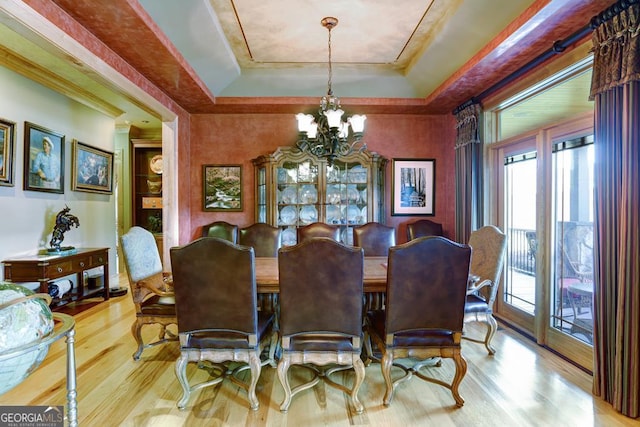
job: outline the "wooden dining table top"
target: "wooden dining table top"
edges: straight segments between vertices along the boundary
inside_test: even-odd
[[[278,258],[262,257],[255,257],[256,279],[258,293],[275,293],[279,292],[279,281]],[[364,257],[364,292],[385,292],[387,279],[387,257]]]

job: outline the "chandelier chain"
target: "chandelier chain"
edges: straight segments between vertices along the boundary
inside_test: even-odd
[[[327,92],[330,97],[332,94],[332,59],[331,38],[331,27],[328,27],[328,92]]]

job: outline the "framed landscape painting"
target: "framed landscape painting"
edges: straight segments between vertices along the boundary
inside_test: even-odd
[[[398,216],[400,215],[415,216],[420,215],[431,216],[435,215],[435,159],[393,159],[393,164],[392,211],[392,215]]]
[[[241,165],[203,165],[203,211],[242,211],[242,180]]]
[[[14,170],[14,145],[15,123],[4,119],[0,119],[0,185],[5,186],[13,186]]]
[[[57,132],[45,128],[29,122],[25,122],[24,143],[24,175],[23,190],[46,192],[64,194],[64,170],[65,148],[65,136]]]
[[[72,190],[77,191],[108,194],[112,194],[113,178],[113,153],[87,145],[77,140],[73,140],[72,175]]]

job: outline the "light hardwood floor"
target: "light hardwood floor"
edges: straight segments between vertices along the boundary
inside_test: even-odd
[[[244,391],[229,382],[193,393],[185,411],[177,410],[176,403],[181,396],[181,389],[174,373],[174,362],[179,352],[177,342],[145,350],[139,363],[131,360],[136,344],[129,330],[135,316],[130,294],[96,305],[76,315],[76,345],[79,425],[84,426],[342,426],[354,425],[385,426],[640,426],[640,422],[620,415],[608,404],[591,395],[591,376],[507,328],[501,327],[494,340],[498,353],[493,357],[488,356],[483,346],[468,342],[463,342],[463,353],[468,363],[468,371],[459,389],[466,405],[456,409],[451,393],[442,387],[413,378],[399,386],[390,407],[383,407],[384,384],[378,363],[367,367],[366,378],[359,395],[366,409],[361,416],[350,412],[347,397],[339,391],[321,383],[295,397],[287,415],[278,410],[283,394],[274,368],[264,367],[258,386],[260,410],[250,411]],[[0,397],[0,405],[62,405],[66,403],[64,339],[53,345],[40,368],[21,384]],[[429,368],[434,376],[450,379],[454,368],[451,361],[444,361],[443,367]],[[207,373],[191,364],[188,371],[190,376],[204,378]],[[145,327],[147,338],[158,333],[154,327]],[[471,324],[467,333],[479,333],[480,329]],[[295,375],[306,375],[292,368]],[[350,373],[344,379],[351,381]]]

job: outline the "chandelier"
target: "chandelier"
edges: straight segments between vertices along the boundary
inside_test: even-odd
[[[328,88],[327,95],[322,97],[316,118],[310,114],[298,113],[296,117],[298,124],[299,138],[296,145],[301,151],[305,151],[320,158],[326,158],[330,166],[336,158],[348,155],[354,152],[360,152],[366,149],[366,143],[362,142],[364,123],[366,119],[366,115],[353,115],[345,121],[341,120],[344,112],[341,108],[339,98],[332,93],[331,31],[338,23],[338,19],[333,17],[326,17],[321,20],[321,25],[328,30]]]

